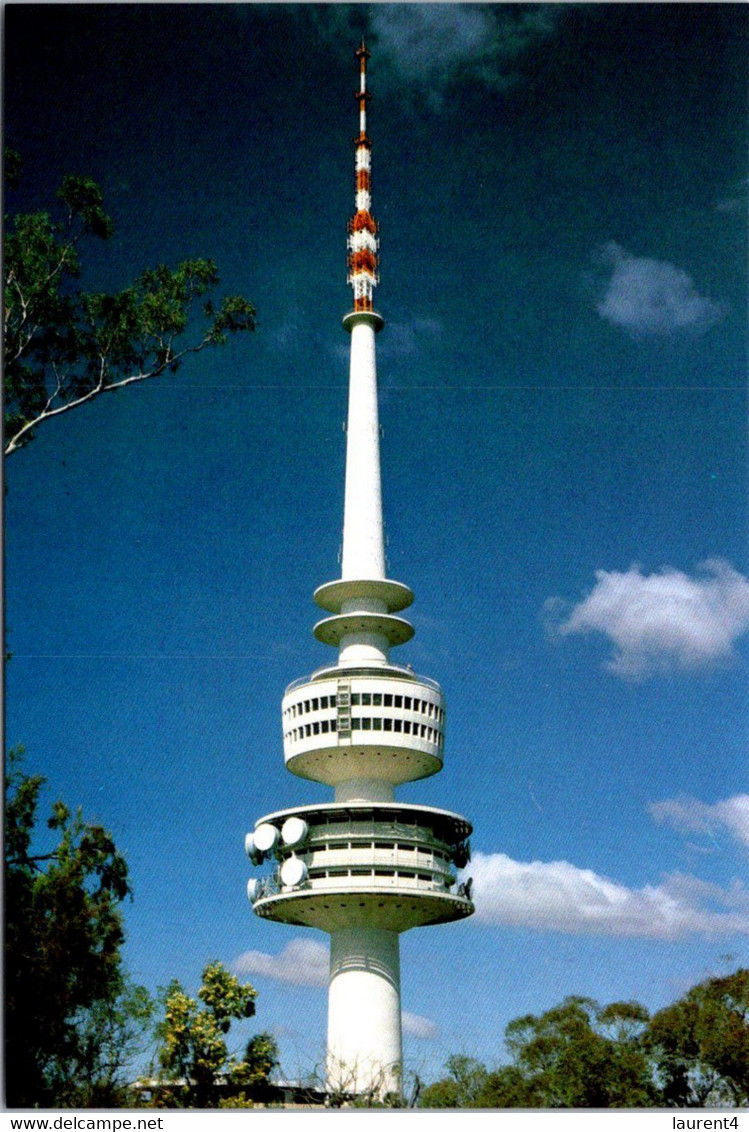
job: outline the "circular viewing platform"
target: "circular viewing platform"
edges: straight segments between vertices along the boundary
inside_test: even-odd
[[[272,871],[253,884],[253,909],[260,917],[317,927],[327,931],[360,925],[402,932],[412,927],[464,918],[475,910],[470,898],[470,883],[458,883],[456,868],[465,864],[470,854],[466,841],[472,826],[460,815],[430,807],[397,804],[333,803],[326,806],[304,806],[267,815],[257,821],[254,835],[265,844],[274,840],[273,849],[259,856],[273,863]],[[293,844],[285,844],[283,834],[291,828]]]
[[[342,322],[345,329],[350,333],[357,324],[364,323],[373,326],[375,331],[378,332],[384,327],[385,323],[384,318],[377,312],[373,310],[354,310],[347,313],[343,318]]]
[[[371,600],[382,601],[386,606],[389,613],[397,613],[410,606],[414,599],[413,591],[405,584],[388,579],[340,579],[322,585],[315,590],[313,597],[317,605],[328,612],[340,613],[344,604],[353,601],[366,601]]]
[[[384,637],[391,646],[405,643],[414,637],[414,628],[407,620],[387,613],[351,612],[339,614],[323,619],[314,626],[313,632],[316,639],[326,645],[338,646],[343,638],[355,634],[374,634]]]
[[[394,669],[350,671],[339,666],[291,685],[282,702],[284,757],[288,769],[299,776],[335,786],[354,778],[377,778],[395,785],[433,775],[443,767],[444,749],[445,701],[439,685],[403,670]]]

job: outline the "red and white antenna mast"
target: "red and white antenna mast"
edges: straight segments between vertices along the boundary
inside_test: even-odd
[[[355,97],[359,104],[359,118],[360,132],[355,141],[356,148],[355,171],[355,194],[356,211],[348,225],[348,270],[348,281],[353,287],[355,312],[373,310],[373,290],[379,281],[378,270],[378,226],[371,213],[371,143],[367,133],[366,106],[370,96],[366,88],[366,63],[370,55],[363,41],[355,53],[360,65],[360,85]]]
[[[369,52],[362,41],[362,46],[355,52],[359,62],[359,90],[355,96],[359,104],[359,136],[353,139],[356,149],[356,211],[348,223],[348,280],[354,289],[354,311],[372,309],[372,293],[379,281],[377,223],[372,214],[371,176],[372,172],[372,144],[367,134],[367,106],[370,96],[367,87],[367,63]]]

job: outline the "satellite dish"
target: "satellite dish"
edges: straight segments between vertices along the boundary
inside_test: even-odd
[[[260,852],[255,844],[254,836],[252,831],[245,836],[245,850],[253,865],[257,865],[261,864],[264,858],[264,854]]]
[[[473,878],[468,878],[464,885],[466,899],[471,900],[472,889],[473,885]]]
[[[254,845],[257,850],[262,853],[269,853],[277,844],[279,836],[279,832],[277,828],[267,823],[264,823],[257,827],[253,835]]]
[[[259,894],[259,887],[260,883],[258,879],[252,877],[247,883],[247,895],[250,902],[254,903]]]
[[[297,857],[293,856],[286,859],[281,867],[280,873],[282,884],[286,887],[295,887],[301,884],[307,879],[308,873],[307,866],[304,861]]]
[[[309,830],[308,824],[302,818],[296,817],[290,817],[284,823],[281,830],[281,837],[284,844],[288,846],[296,846],[301,844],[307,837]]]
[[[466,841],[455,845],[453,852],[453,860],[458,868],[464,868],[470,860],[470,842]]]

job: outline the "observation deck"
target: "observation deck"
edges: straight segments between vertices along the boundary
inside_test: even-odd
[[[259,819],[246,845],[251,858],[260,864],[270,859],[276,867],[261,879],[250,881],[248,892],[260,917],[330,930],[362,926],[401,932],[416,926],[462,919],[473,912],[469,885],[459,883],[456,871],[469,861],[471,824],[458,814],[424,805],[331,803],[324,806],[306,806],[276,812]],[[271,846],[267,849],[258,849],[256,842]]]
[[[431,776],[443,766],[445,712],[444,697],[439,686],[405,670],[388,667],[380,671],[370,668],[348,670],[344,668],[326,669],[317,677],[291,685],[282,702],[284,754],[286,767],[298,776],[335,786],[353,778],[379,779],[394,785]]]

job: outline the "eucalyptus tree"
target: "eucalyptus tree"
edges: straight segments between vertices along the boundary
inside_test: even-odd
[[[749,969],[742,968],[729,975],[711,978],[694,986],[678,1001],[653,1015],[645,1037],[663,1092],[665,1104],[680,1107],[701,1107],[707,1105],[746,1106],[749,1102]]]
[[[188,259],[172,269],[162,264],[142,272],[128,288],[113,294],[82,291],[77,283],[81,273],[81,251],[89,239],[108,240],[115,227],[105,211],[101,187],[88,177],[64,176],[52,208],[5,217],[4,274],[5,450],[6,456],[29,443],[43,423],[108,393],[176,371],[188,356],[225,343],[229,335],[255,329],[255,308],[243,296],[229,296],[217,303],[212,296],[220,283],[216,264],[207,258]],[[20,179],[20,157],[13,151],[7,151],[5,169],[6,197]]]
[[[11,1107],[109,1107],[125,1103],[129,1065],[146,1034],[152,1007],[148,993],[127,980],[121,956],[124,933],[121,905],[131,892],[126,863],[105,827],[85,821],[79,809],[75,814],[60,799],[52,805],[46,831],[39,828],[39,801],[45,778],[24,771],[22,749],[11,750],[6,771],[5,833],[5,953],[4,958],[6,1103]]]

